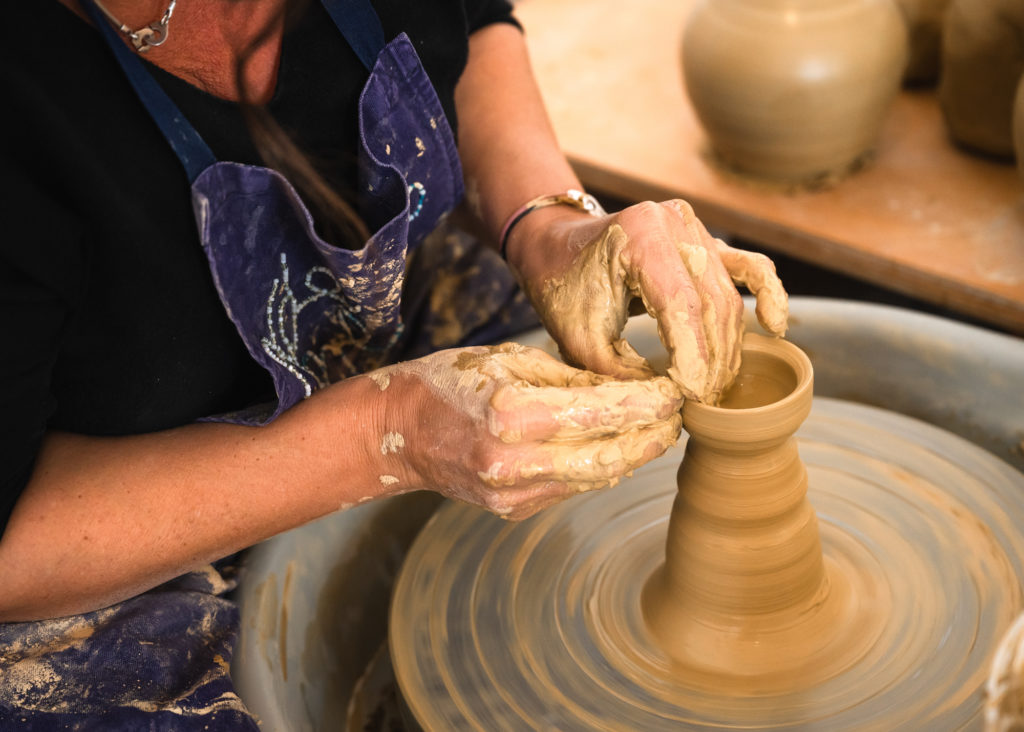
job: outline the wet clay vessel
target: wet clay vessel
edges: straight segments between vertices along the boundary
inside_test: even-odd
[[[883,118],[899,88],[907,60],[907,31],[893,0],[703,0],[697,4],[685,27],[682,53],[685,82],[690,99],[718,157],[730,167],[757,177],[799,183],[845,172],[873,149]]]
[[[1024,70],[1024,3],[1019,0],[952,0],[945,19],[942,44],[942,73],[939,88],[939,99],[947,126],[954,141],[972,151],[1012,160],[1014,153],[1012,125],[1014,97],[1018,82]]]
[[[678,491],[669,522],[665,564],[649,581],[643,596],[644,615],[659,647],[686,670],[691,682],[714,688],[726,685],[753,693],[803,686],[827,678],[856,662],[878,637],[888,601],[883,588],[862,581],[852,596],[848,578],[824,561],[817,516],[807,497],[808,478],[794,434],[811,411],[813,374],[810,361],[800,349],[784,341],[750,335],[745,338],[741,373],[718,407],[689,402],[684,409],[684,427],[690,436],[678,475]]]

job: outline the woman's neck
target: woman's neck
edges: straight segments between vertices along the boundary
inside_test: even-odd
[[[232,101],[246,100],[262,104],[272,97],[276,82],[283,32],[284,0],[179,0],[168,24],[166,42],[148,49],[144,57],[152,63],[215,96]],[[167,8],[168,0],[101,0],[107,11],[121,23],[135,30],[160,20]],[[63,4],[87,19],[79,0],[58,0]],[[244,58],[245,62],[243,75],[244,91],[239,89],[237,72]]]

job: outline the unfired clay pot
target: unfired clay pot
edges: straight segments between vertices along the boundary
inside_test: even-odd
[[[745,337],[740,375],[717,408],[689,401],[683,409],[684,426],[690,437],[678,475],[678,492],[670,518],[665,564],[649,581],[642,596],[645,619],[663,651],[677,663],[704,676],[710,688],[717,678],[727,677],[731,686],[745,678],[751,692],[766,692],[772,683],[791,684],[795,670],[807,667],[828,645],[831,658],[818,659],[814,666],[820,677],[828,677],[830,660],[842,664],[852,649],[849,643],[837,643],[830,633],[842,614],[844,588],[839,577],[831,576],[824,563],[817,517],[807,498],[807,474],[793,435],[811,410],[813,374],[807,355],[788,342],[751,335]]]
[[[756,662],[761,636],[750,629],[765,611],[794,606],[812,607],[820,595],[825,577],[816,515],[806,498],[807,477],[793,434],[810,413],[813,381],[811,363],[794,345],[758,336],[746,335],[740,374],[718,408],[690,401],[684,407],[684,427],[690,436],[678,475],[678,492],[671,514],[664,566],[647,585],[644,597],[645,618],[668,655],[684,665],[725,673]]]
[[[969,149],[991,155],[1008,158],[1014,155],[1012,123],[1014,93],[1024,68],[1024,0],[952,0],[945,19],[942,46],[942,72],[939,90],[940,101],[947,125],[954,140]]]
[[[944,14],[950,0],[895,0],[902,13],[907,27],[909,44],[909,58],[904,77],[905,82],[919,85],[935,83],[938,79],[940,71],[942,29]]]
[[[844,171],[872,148],[889,105],[898,91],[907,59],[907,35],[903,21],[892,0],[701,0],[688,20],[683,40],[683,67],[688,94],[718,156],[730,166],[755,176],[786,181],[803,181]]]

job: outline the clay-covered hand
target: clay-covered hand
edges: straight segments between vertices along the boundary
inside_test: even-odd
[[[758,319],[769,332],[781,336],[787,328],[788,299],[771,260],[761,254],[735,249],[710,235],[685,201],[675,200],[662,203],[643,202],[601,219],[583,215],[564,207],[551,207],[527,216],[513,233],[520,241],[511,242],[509,260],[546,327],[556,341],[566,362],[619,378],[649,378],[652,368],[621,336],[632,298],[640,298],[649,314],[657,320],[658,332],[669,354],[669,375],[682,389],[687,398],[715,404],[738,370],[743,327],[743,302],[733,283],[745,285],[756,297]]]
[[[426,488],[485,508],[508,519],[519,520],[576,493],[607,486],[640,465],[663,453],[679,437],[682,395],[672,381],[664,377],[625,382],[569,367],[540,350],[515,344],[452,349],[383,369],[371,375],[388,397],[380,448],[387,461],[387,480],[402,484],[394,487],[407,490]]]

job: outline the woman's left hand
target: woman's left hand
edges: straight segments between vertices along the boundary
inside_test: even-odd
[[[756,297],[758,319],[769,332],[781,336],[787,328],[788,299],[770,259],[761,254],[735,249],[710,235],[684,200],[638,204],[599,219],[560,205],[535,210],[510,232],[508,259],[567,363],[619,378],[648,378],[654,373],[649,365],[621,336],[633,297],[641,299],[648,313],[657,320],[659,334],[670,356],[669,374],[687,398],[714,404],[735,377],[739,364],[743,324],[743,302],[733,283],[745,285]]]

